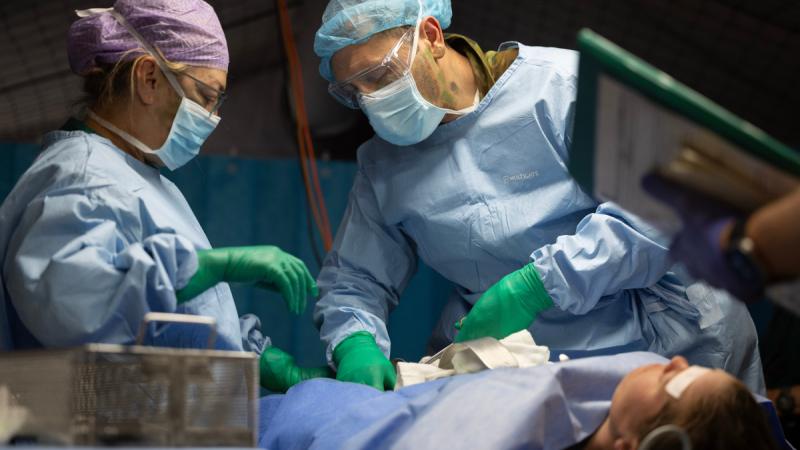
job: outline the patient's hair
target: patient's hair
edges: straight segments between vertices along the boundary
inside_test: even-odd
[[[650,431],[663,425],[672,424],[684,429],[688,433],[693,449],[704,450],[775,450],[779,449],[774,439],[765,414],[748,389],[738,379],[730,382],[695,400],[688,406],[671,398],[654,418],[642,425],[639,431],[639,443],[643,440]],[[681,449],[680,442],[674,434],[666,434],[657,439],[649,449]]]

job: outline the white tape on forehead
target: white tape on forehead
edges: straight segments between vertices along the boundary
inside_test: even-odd
[[[690,366],[675,376],[666,384],[665,389],[667,393],[675,399],[679,399],[684,391],[698,378],[706,373],[710,372],[710,369],[699,366]]]

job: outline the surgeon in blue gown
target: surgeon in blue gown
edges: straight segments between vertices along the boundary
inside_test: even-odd
[[[694,364],[722,368],[745,381],[756,393],[764,389],[754,326],[745,308],[724,293],[694,282],[671,268],[666,243],[654,229],[612,203],[599,204],[583,192],[567,171],[576,96],[578,55],[574,51],[506,43],[497,51],[485,52],[473,41],[461,35],[444,35],[452,14],[449,0],[330,0],[316,36],[315,51],[321,59],[320,72],[330,83],[329,91],[345,105],[363,110],[377,134],[358,149],[358,170],[335,242],[317,281],[322,294],[314,312],[330,363],[338,369],[337,378],[388,390],[394,383],[386,321],[421,260],[456,285],[431,339],[431,352],[454,340],[490,336],[498,338],[527,327],[539,344],[550,346],[552,353],[579,356],[646,350],[666,356],[684,355]]]
[[[173,171],[192,159],[217,124],[227,78],[228,52],[224,34],[213,8],[202,0],[150,1],[118,0],[113,9],[83,11],[70,28],[68,50],[72,71],[84,77],[88,104],[84,120],[71,119],[62,129],[45,135],[42,152],[0,207],[0,348],[8,350],[72,346],[92,342],[132,344],[144,315],[151,310],[210,316],[217,320],[217,349],[255,352],[261,356],[262,384],[272,390],[286,389],[286,375],[295,383],[307,376],[326,375],[327,368],[298,369],[288,355],[271,346],[269,338],[262,334],[257,316],[239,316],[227,282],[248,282],[280,292],[291,312],[302,313],[308,296],[316,292],[315,283],[302,261],[272,246],[213,249],[181,192],[159,172],[162,166]],[[151,324],[145,337],[149,344],[176,347],[205,347],[208,330],[165,324]]]

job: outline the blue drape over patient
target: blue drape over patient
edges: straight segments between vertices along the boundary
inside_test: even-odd
[[[329,380],[314,380],[298,385],[282,396],[270,396],[262,399],[260,447],[273,450],[346,448],[350,450],[387,448],[400,449],[440,448],[510,449],[514,448],[561,449],[579,442],[593,433],[606,417],[612,395],[621,379],[632,370],[643,365],[669,362],[656,354],[639,352],[618,355],[580,359],[522,369],[501,369],[454,377],[416,385],[393,392],[382,393],[366,386]]]

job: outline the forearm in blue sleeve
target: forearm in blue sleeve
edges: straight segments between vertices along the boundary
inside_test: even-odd
[[[321,339],[326,343],[328,360],[332,362],[332,353],[337,344],[355,332],[364,331],[374,335],[377,343],[388,357],[390,345],[386,323],[390,311],[397,305],[400,295],[416,269],[416,257],[406,237],[396,228],[384,224],[377,206],[377,202],[365,176],[359,172],[350,195],[350,200],[331,252],[326,259],[318,279],[321,297],[315,308],[314,319],[320,330]]]
[[[26,230],[12,239],[4,266],[5,281],[11,301],[25,326],[44,346],[65,346],[93,342],[131,343],[143,316],[147,311],[174,311],[176,306],[174,290],[187,282],[197,267],[196,254],[191,242],[180,236],[167,233],[151,236],[140,242],[126,242],[127,234],[120,231],[116,222],[106,217],[114,212],[89,204],[85,197],[78,195],[65,195],[48,204],[34,205],[20,228]]]
[[[575,235],[561,236],[554,243],[535,250],[531,257],[545,287],[558,308],[577,314],[583,314],[594,308],[602,297],[615,294],[623,290],[649,287],[656,283],[669,269],[668,247],[663,243],[664,239],[653,229],[612,203],[604,203],[599,206],[595,213],[589,214],[578,224]]]

